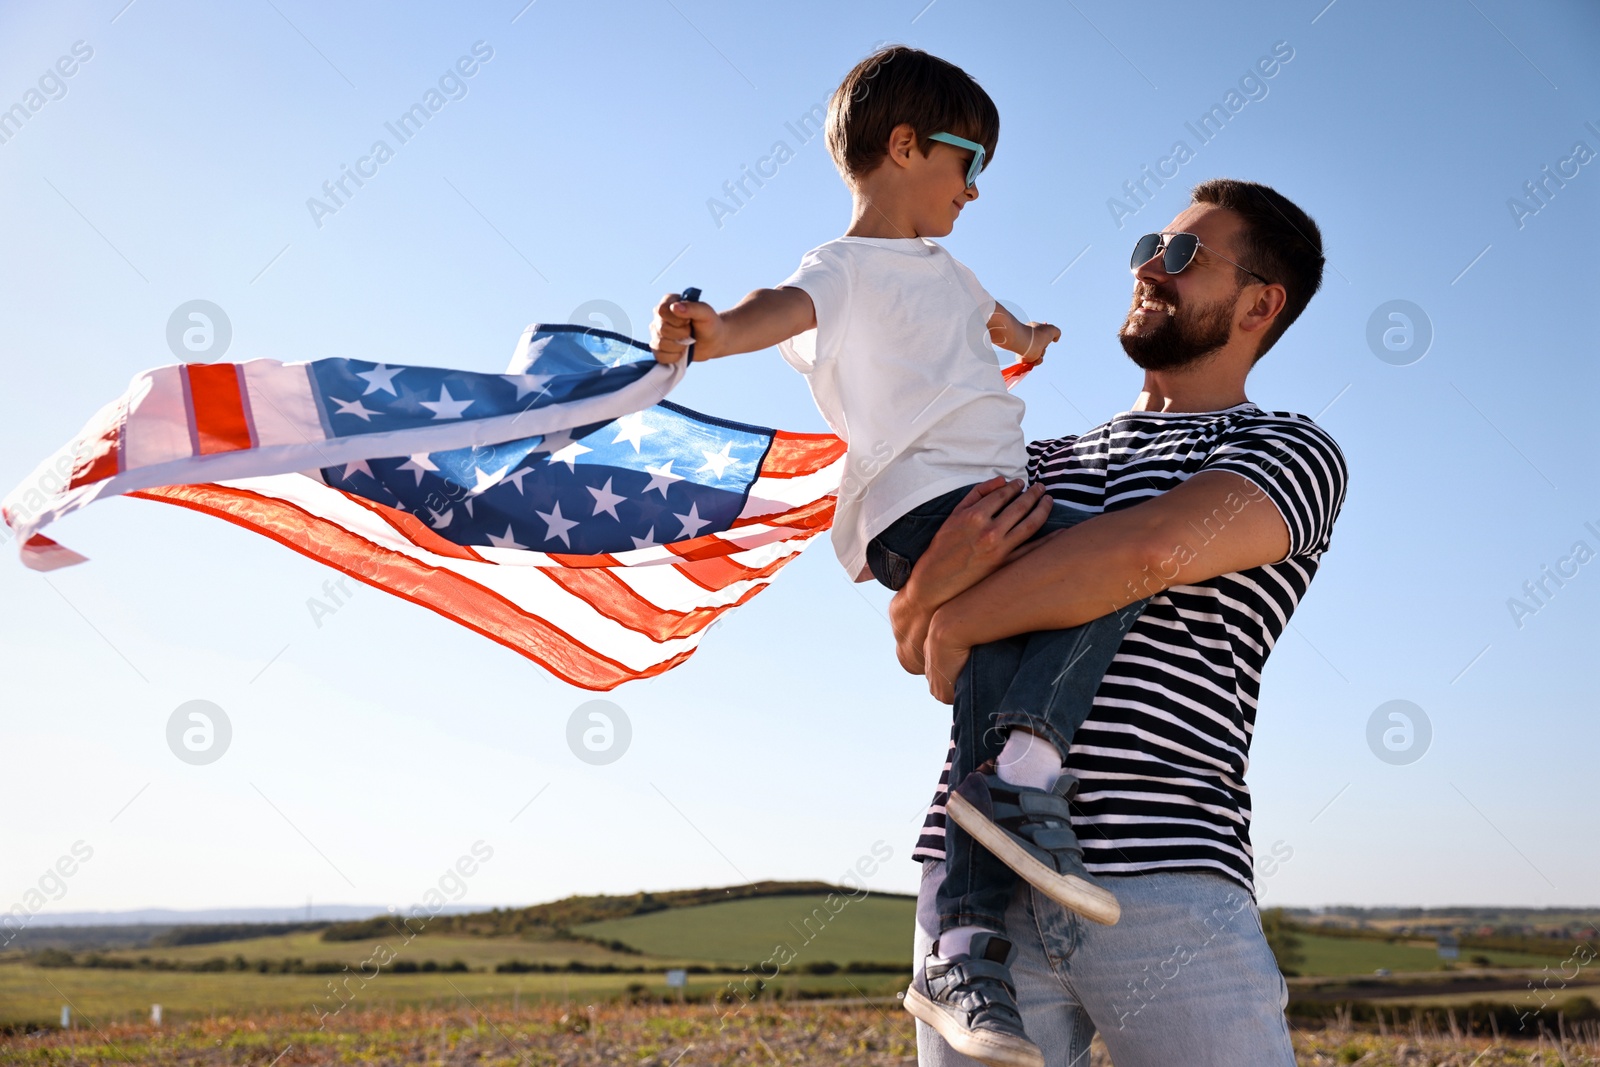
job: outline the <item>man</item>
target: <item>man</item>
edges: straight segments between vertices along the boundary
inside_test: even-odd
[[[1133,302],[1119,339],[1145,379],[1131,410],[1084,434],[1029,446],[1030,486],[985,482],[949,519],[891,606],[902,664],[925,674],[936,697],[956,704],[953,766],[948,764],[915,854],[925,862],[916,941],[917,964],[958,974],[967,957],[941,957],[930,906],[944,870],[944,804],[949,788],[999,753],[988,724],[973,721],[974,696],[1008,681],[963,670],[972,647],[1035,631],[1069,627],[1150,598],[1118,650],[1066,760],[1085,865],[1122,901],[1121,921],[1108,927],[1085,921],[1023,885],[1006,913],[1016,999],[1029,1035],[1052,1065],[1085,1065],[1090,1040],[1098,1029],[1118,1066],[1293,1064],[1284,1013],[1288,993],[1260,926],[1253,897],[1250,794],[1244,780],[1263,664],[1317,569],[1345,494],[1346,465],[1334,441],[1304,416],[1262,411],[1246,399],[1245,379],[1321,286],[1321,232],[1304,212],[1269,187],[1221,179],[1195,187],[1189,208],[1135,248]],[[1028,544],[1051,506],[1047,493],[1098,516]],[[919,1023],[919,1058],[924,1065],[970,1064]]]

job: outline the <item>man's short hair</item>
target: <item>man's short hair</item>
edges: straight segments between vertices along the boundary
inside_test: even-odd
[[[931,148],[930,135],[944,131],[984,145],[988,162],[994,158],[999,132],[999,112],[988,94],[963,69],[926,52],[904,46],[890,46],[873,53],[851,70],[831,97],[826,124],[826,142],[837,167],[847,182],[869,175],[886,157],[889,135],[898,124],[909,124],[918,134],[920,151],[926,156]]]
[[[1256,358],[1260,359],[1295,321],[1320,287],[1325,261],[1320,230],[1309,215],[1275,190],[1262,184],[1231,179],[1214,179],[1195,186],[1191,193],[1192,204],[1209,204],[1230,210],[1244,221],[1236,251],[1245,266],[1268,280],[1282,285],[1286,291],[1285,305],[1262,338]],[[1250,282],[1249,275],[1241,275],[1241,281]]]

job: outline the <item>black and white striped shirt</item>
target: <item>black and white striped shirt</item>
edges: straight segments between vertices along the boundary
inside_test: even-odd
[[[1199,550],[1234,513],[1271,502],[1283,516],[1290,534],[1289,555],[1280,562],[1169,589],[1155,596],[1126,636],[1098,690],[1093,710],[1075,737],[1066,764],[1082,783],[1074,804],[1074,819],[1091,873],[1116,874],[1187,868],[1213,869],[1252,889],[1251,804],[1245,777],[1264,663],[1317,570],[1344,497],[1348,471],[1333,439],[1305,416],[1262,410],[1248,403],[1225,410],[1200,413],[1127,412],[1080,436],[1035,442],[1029,446],[1028,475],[1065,503],[1093,512],[1120,510],[1160,494],[1203,470],[1238,473],[1256,488],[1193,529],[1189,547]],[[943,859],[948,761],[913,856],[919,859]]]

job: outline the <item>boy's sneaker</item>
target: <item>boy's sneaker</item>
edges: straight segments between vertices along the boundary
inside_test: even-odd
[[[954,1050],[993,1067],[1045,1067],[1041,1050],[1027,1038],[1015,1000],[1009,966],[1017,954],[1013,944],[998,933],[983,931],[973,934],[968,952],[947,957],[937,956],[938,944],[928,955],[905,996],[904,1006],[917,1018],[934,1028]]]
[[[951,819],[1022,878],[1065,907],[1096,922],[1109,925],[1118,922],[1121,907],[1113,894],[1096,883],[1083,867],[1081,846],[1071,824],[1068,800],[1077,790],[1078,780],[1064,772],[1049,791],[1003,782],[991,760],[967,776],[948,796],[946,810]]]

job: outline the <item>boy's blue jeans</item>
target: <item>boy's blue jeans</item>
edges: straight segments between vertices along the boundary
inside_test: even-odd
[[[1078,627],[1025,634],[976,647],[955,686],[955,745],[948,785],[953,789],[974,769],[999,755],[1011,727],[1022,727],[1048,740],[1065,758],[1076,730],[1087,718],[1097,689],[1126,632],[1145,606],[1143,600]],[[1004,915],[1017,883],[1017,875],[947,819],[945,872],[937,902],[941,931],[971,925],[1004,931]],[[971,489],[968,485],[912,509],[867,545],[868,568],[881,584],[896,590],[904,586],[913,566],[953,510]],[[1056,503],[1039,535],[1077,525],[1094,514]]]

